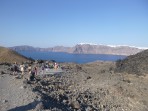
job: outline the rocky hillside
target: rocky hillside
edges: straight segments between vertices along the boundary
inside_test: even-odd
[[[11,63],[16,62],[20,63],[26,61],[30,60],[29,59],[21,55],[14,51],[7,48],[1,47],[0,45],[0,63],[6,62]]]
[[[0,111],[148,111],[148,75],[140,76],[136,76],[131,74],[123,73],[115,73],[114,70],[115,66],[115,62],[99,62],[95,62],[86,64],[64,63],[59,63],[61,68],[55,69],[45,70],[44,75],[41,69],[42,64],[38,64],[38,73],[35,77],[37,78],[33,81],[28,81],[27,79],[29,75],[26,71],[23,79],[13,76],[9,66],[5,65],[0,65],[0,101],[1,99],[0,106]],[[29,65],[32,65],[32,67],[36,66],[36,62]],[[58,70],[62,70],[62,72],[58,72]],[[53,73],[45,73],[50,71]],[[20,75],[20,72],[17,73]]]
[[[80,53],[87,54],[106,54],[121,55],[130,55],[135,54],[143,50],[141,49],[139,49],[134,47],[124,46],[120,46],[114,47],[102,45],[97,45],[83,44],[84,45],[79,44],[81,45],[76,45],[74,49],[73,53],[82,54]]]
[[[136,54],[137,55],[132,55],[127,57],[126,59],[122,60],[118,60],[116,64],[117,68],[116,67],[116,71],[121,72],[123,72],[138,74],[140,75],[145,73],[148,74],[148,50],[145,50],[141,52]]]
[[[122,55],[132,55],[137,53],[143,50],[144,49],[135,48],[137,47],[123,46],[113,46],[115,47],[105,45],[101,45],[85,44],[79,44],[73,47],[56,46],[55,47],[47,48],[35,48],[31,46],[18,46],[12,47],[10,48],[16,51],[44,51],[59,52],[64,52],[78,54],[107,54]]]
[[[33,47],[31,46],[24,45],[22,46],[17,46],[11,47],[9,48],[15,51],[44,51],[57,52],[64,52],[73,53],[73,47],[70,47],[58,46],[46,48]]]

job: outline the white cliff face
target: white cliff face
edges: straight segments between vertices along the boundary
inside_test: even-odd
[[[104,45],[100,44],[102,45],[99,44],[99,45],[91,43],[81,43],[77,45],[76,45],[74,49],[73,53],[80,54],[107,54],[122,55],[132,55],[137,53],[145,49],[147,48],[139,48],[134,46],[122,45]]]
[[[148,47],[139,47],[135,46],[123,45],[106,45],[102,44],[88,43],[80,43],[76,45],[93,45],[102,46],[106,46],[115,48],[124,47],[128,47],[140,49],[148,49]]]
[[[106,46],[113,47],[127,47],[140,49],[148,49],[148,47],[139,47],[126,45],[108,45]]]

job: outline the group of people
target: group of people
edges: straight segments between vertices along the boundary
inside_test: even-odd
[[[51,64],[49,63],[50,64],[46,63],[44,64],[43,62],[41,68],[42,70],[42,74],[44,74],[45,68],[47,70],[54,69],[58,69],[59,67],[59,65],[55,62],[54,64]]]
[[[42,69],[42,74],[44,74],[44,70],[48,68],[49,70],[50,68],[50,66],[51,64],[44,64],[44,63],[40,66],[42,67],[40,67],[36,65],[31,65],[31,64],[28,66],[26,66],[26,65],[22,63],[23,64],[19,65],[15,62],[13,65],[13,75],[17,75],[21,78],[24,78],[24,75],[28,73],[29,75],[29,80],[33,80],[38,73],[40,69],[41,71]],[[52,65],[52,68],[57,69],[59,68],[59,66],[56,62],[53,64]],[[20,71],[21,71],[21,74],[17,72]]]
[[[20,65],[15,62],[13,65],[13,69],[12,67],[13,71],[13,75],[18,75],[18,77],[23,78],[24,78],[25,73],[27,72],[29,74],[29,78],[27,79],[32,80],[36,77],[34,76],[37,75],[37,66],[32,67],[31,65],[27,66],[26,67],[23,63]],[[21,74],[17,72],[20,71],[21,71]]]

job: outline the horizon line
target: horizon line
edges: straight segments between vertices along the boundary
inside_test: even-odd
[[[77,45],[98,45],[99,47],[99,45],[111,47],[131,47],[141,49],[148,49],[148,47],[143,47],[130,45],[110,45],[102,44],[88,43],[79,43],[73,46],[70,46],[58,45],[53,46],[49,47],[42,47],[38,46],[26,45],[18,45],[12,46],[8,46],[8,48],[11,47],[26,46],[27,46],[35,48],[47,48],[60,47],[58,46],[63,47],[73,47]]]

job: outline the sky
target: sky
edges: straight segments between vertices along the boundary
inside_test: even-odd
[[[56,46],[73,46],[79,43],[89,43],[109,45],[125,45],[141,47],[148,47],[148,0],[0,0],[0,45],[3,46],[8,47],[22,45],[28,45],[36,47],[42,47],[44,48]]]

